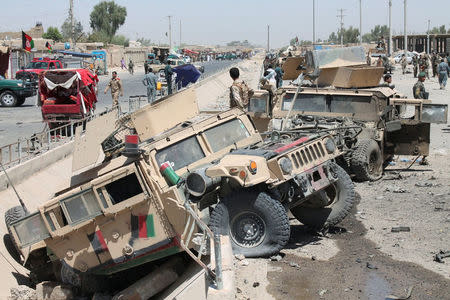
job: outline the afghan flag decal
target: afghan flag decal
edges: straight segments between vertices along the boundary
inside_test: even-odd
[[[27,35],[26,33],[22,31],[22,48],[27,51],[30,52],[34,47],[34,42],[31,36]]]
[[[108,251],[108,248],[104,239],[102,232],[99,230],[87,236],[94,250],[97,255],[106,251]]]
[[[140,216],[131,215],[131,220],[132,238],[139,239],[137,238],[142,238],[155,237],[155,234],[154,219],[152,214],[148,215],[138,215]]]

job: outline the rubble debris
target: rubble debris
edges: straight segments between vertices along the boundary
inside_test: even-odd
[[[400,226],[398,227],[393,227],[391,228],[391,232],[410,232],[410,227],[406,226]]]
[[[409,191],[407,190],[402,188],[390,186],[386,187],[385,191],[389,192],[398,193],[406,193]]]
[[[432,187],[434,186],[433,183],[427,183],[429,182],[422,183],[418,182],[420,183],[416,183],[415,186],[418,187]]]
[[[289,264],[291,267],[300,268],[300,265],[296,263],[292,262],[289,263]]]
[[[10,300],[37,300],[36,291],[29,287],[24,285],[20,285],[16,288],[11,288],[10,291],[10,296],[7,298]]]
[[[446,251],[440,250],[440,252],[436,254],[435,253],[434,260],[435,261],[440,263],[444,263],[444,258],[450,257],[450,251]]]
[[[235,254],[235,258],[240,261],[244,260],[245,258],[246,257],[242,254]]]
[[[356,263],[361,263],[362,262],[360,258],[358,258],[354,261],[356,261]]]
[[[62,285],[56,282],[47,281],[43,281],[36,285],[36,296],[37,300],[48,300],[52,299],[65,300],[69,300],[74,299],[74,294],[71,286],[67,285]]]
[[[328,290],[326,289],[322,289],[324,290],[319,291],[319,293],[318,293],[320,297],[323,297],[324,294],[328,292]]]
[[[375,269],[375,270],[379,268],[377,267],[376,266],[371,264],[372,263],[367,262],[366,265],[367,268],[370,269]]]
[[[255,288],[259,286],[261,284],[258,282],[254,282],[252,286]]]
[[[249,265],[249,261],[245,259],[241,261],[240,260],[240,265],[243,266],[248,266]]]
[[[385,298],[385,300],[406,300],[410,298],[412,294],[413,286],[412,286],[410,287],[409,287],[405,296],[400,296],[390,295]]]
[[[397,180],[404,179],[404,177],[398,172],[390,172],[390,173],[385,175],[382,179],[387,181],[388,180]]]
[[[276,256],[271,256],[269,259],[272,261],[279,261],[283,258],[282,257],[281,255],[274,255]]]
[[[314,261],[318,259],[314,256],[313,256],[310,258]]]
[[[236,289],[236,293],[242,293],[242,291],[238,286]]]

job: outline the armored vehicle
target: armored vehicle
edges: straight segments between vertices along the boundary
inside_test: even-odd
[[[196,114],[191,93],[188,89],[145,107],[119,120],[109,135],[104,128],[111,128],[109,120],[114,113],[106,114],[86,124],[86,130],[80,141],[81,145],[75,145],[74,157],[80,155],[81,162],[74,162],[74,170],[82,170],[73,176],[71,186],[40,206],[37,212],[26,215],[21,207],[12,208],[6,214],[6,223],[26,266],[35,271],[47,268],[55,261],[61,261],[63,270],[72,270],[76,274],[111,274],[184,251],[206,268],[192,249],[198,244],[197,251],[201,255],[212,232],[205,226],[207,222],[214,233],[230,235],[233,249],[248,256],[265,256],[278,252],[288,242],[290,231],[287,209],[305,224],[318,228],[335,225],[347,215],[354,202],[354,187],[347,173],[333,161],[342,154],[329,134],[322,133],[289,140],[264,142],[247,114],[237,109],[215,114]],[[93,137],[102,139],[102,159],[87,168],[91,156],[98,160],[97,153],[91,149],[99,149],[99,143],[91,143]]]
[[[296,101],[292,100],[296,93],[297,87],[290,86],[280,88],[274,93],[264,90],[256,92],[249,104],[249,112],[260,132],[268,131],[283,137],[294,138],[308,134],[329,133],[333,135],[337,147],[344,152],[344,160],[340,160],[340,165],[354,174],[357,180],[377,180],[382,174],[383,169],[394,155],[402,155],[427,156],[429,152],[430,132],[430,123],[447,123],[447,105],[433,104],[429,100],[407,99],[389,87],[378,87],[359,89],[347,89],[300,87]]]

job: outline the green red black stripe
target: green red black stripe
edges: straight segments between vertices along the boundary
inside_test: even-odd
[[[99,254],[103,252],[108,251],[108,248],[103,236],[102,232],[99,230],[92,234],[88,235],[88,237],[93,248],[96,254]]]
[[[136,215],[131,215],[131,220],[132,238],[138,239],[139,238],[144,238],[153,237],[155,236],[154,219],[152,214],[148,215],[142,215],[134,216]]]

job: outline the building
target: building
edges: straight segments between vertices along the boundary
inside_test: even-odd
[[[434,51],[438,53],[445,53],[450,52],[450,34],[429,34],[429,45],[430,43],[429,51],[427,51],[427,42],[428,38],[427,34],[413,34],[407,36],[407,48],[409,51],[426,52],[430,53]],[[404,35],[398,35],[393,37],[393,47],[394,51],[404,50]]]

